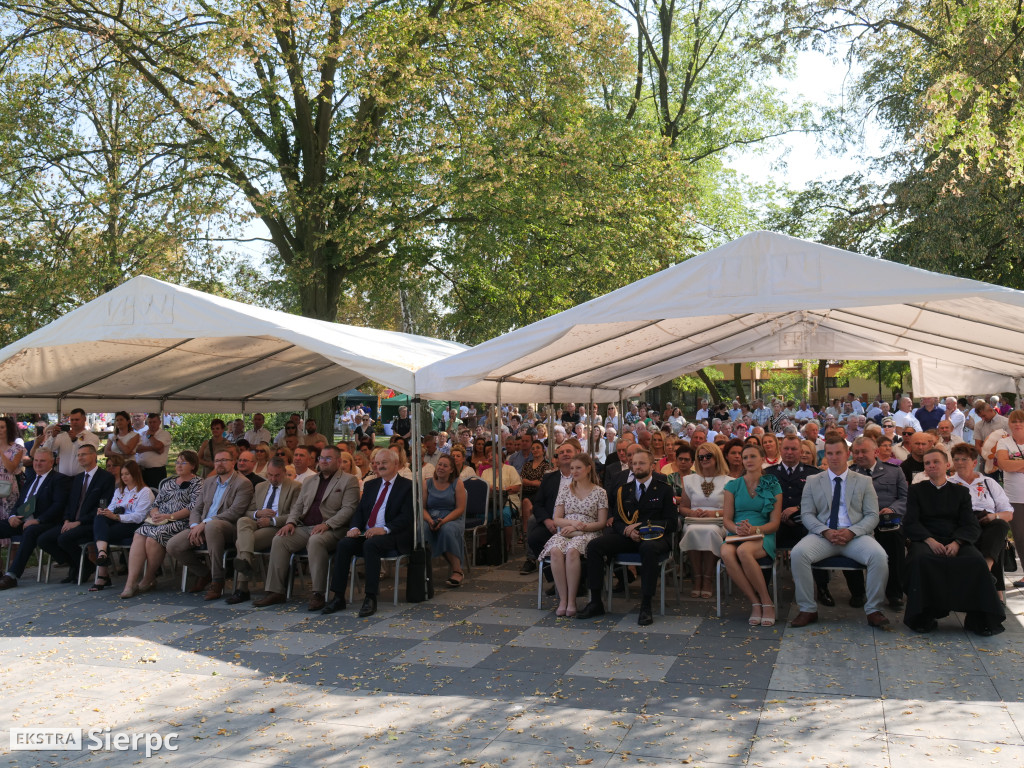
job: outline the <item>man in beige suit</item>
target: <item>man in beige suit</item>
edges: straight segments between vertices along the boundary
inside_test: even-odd
[[[277,533],[272,542],[264,597],[252,603],[257,608],[285,602],[289,561],[292,554],[307,549],[313,592],[308,607],[308,611],[319,611],[324,607],[327,584],[327,571],[330,559],[338,543],[347,533],[348,525],[359,502],[359,487],[356,477],[342,472],[339,467],[340,450],[335,446],[329,444],[323,450],[319,459],[319,477],[308,479],[302,486],[299,497],[286,522]]]
[[[248,583],[254,574],[255,552],[270,549],[274,537],[287,520],[298,498],[303,483],[286,478],[286,461],[275,457],[268,462],[266,470],[267,480],[255,486],[253,498],[245,515],[237,521],[236,555],[234,563],[236,572],[235,589],[226,602],[233,605],[250,600]]]
[[[878,498],[871,478],[848,470],[850,452],[845,440],[838,436],[826,438],[825,454],[828,470],[808,478],[804,486],[800,508],[801,520],[808,533],[791,549],[791,565],[799,613],[791,623],[791,627],[804,627],[818,620],[812,569],[814,563],[835,556],[842,556],[867,567],[865,612],[868,624],[876,628],[890,623],[881,610],[888,574],[888,558],[885,551],[872,534],[879,521]]]
[[[231,452],[223,450],[214,455],[214,474],[204,481],[201,498],[190,514],[190,528],[176,535],[167,543],[167,553],[198,573],[199,578],[191,593],[206,591],[204,599],[210,601],[222,597],[225,577],[223,559],[227,547],[235,541],[237,520],[243,516],[253,497],[253,485],[235,470],[235,461]],[[208,566],[196,550],[204,547],[208,549],[210,562]]]

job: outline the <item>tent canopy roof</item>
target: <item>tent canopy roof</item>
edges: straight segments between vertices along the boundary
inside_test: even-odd
[[[614,402],[706,365],[760,360],[833,358],[909,360],[918,395],[948,392],[1011,391],[1024,372],[1024,293],[999,286],[935,273],[770,232],[757,231],[615,291],[425,367],[416,375],[419,394],[495,402],[499,380],[502,400]]]
[[[371,379],[400,391],[414,391],[414,372],[423,366],[465,349],[464,345],[406,334],[342,325],[247,305],[140,275],[0,351],[0,409],[27,412],[46,412],[72,409],[198,412],[241,412],[303,410]]]

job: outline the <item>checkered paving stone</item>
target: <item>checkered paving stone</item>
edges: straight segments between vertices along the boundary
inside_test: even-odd
[[[358,603],[329,616],[306,612],[306,594],[270,609],[212,604],[174,591],[171,577],[157,591],[125,602],[117,599],[117,589],[89,595],[84,587],[26,583],[0,594],[0,626],[7,632],[0,649],[7,701],[0,718],[8,727],[25,724],[88,725],[90,711],[102,709],[104,722],[130,729],[149,723],[180,728],[188,737],[175,759],[213,766],[320,764],[557,766],[562,765],[758,765],[959,766],[965,758],[978,765],[1017,768],[1024,763],[1024,593],[1010,591],[1006,634],[985,639],[967,635],[956,616],[943,621],[938,631],[925,637],[906,630],[895,616],[888,632],[865,627],[862,612],[846,607],[836,583],[837,608],[822,611],[820,624],[794,631],[783,619],[796,613],[784,573],[778,626],[750,628],[738,596],[727,598],[723,617],[715,617],[714,602],[670,596],[666,614],[647,627],[637,626],[637,600],[615,599],[616,612],[588,621],[555,617],[551,597],[537,611],[534,576],[520,576],[512,563],[499,569],[474,568],[460,589],[441,589],[434,599],[417,605],[382,600],[378,615],[358,618]],[[74,764],[130,765],[126,756],[104,762],[85,752]],[[17,752],[10,765],[38,765],[44,754],[25,761]],[[68,760],[55,752],[46,763]]]

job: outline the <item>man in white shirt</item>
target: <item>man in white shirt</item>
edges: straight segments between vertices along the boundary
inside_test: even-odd
[[[135,458],[141,469],[144,482],[148,487],[157,488],[159,484],[167,475],[166,467],[172,438],[170,434],[163,428],[160,413],[149,413],[146,422],[146,429],[140,433],[140,439],[136,447]]]
[[[799,409],[795,412],[794,417],[797,421],[806,421],[814,418],[815,416],[814,412],[811,408],[806,400],[801,400],[800,403]]]
[[[901,429],[908,426],[913,428],[917,432],[923,431],[920,423],[914,416],[912,412],[913,403],[910,397],[900,397],[899,409],[893,416],[894,424]]]
[[[295,481],[302,483],[311,478],[319,476],[314,469],[316,462],[307,446],[300,446],[295,449],[293,456],[293,463],[296,473]]]
[[[244,439],[253,447],[265,442],[271,444],[271,434],[269,430],[265,428],[265,418],[263,413],[255,413],[253,416],[253,428],[245,432]]]
[[[945,411],[945,418],[951,422],[952,426],[952,435],[956,436],[961,442],[965,439],[963,433],[966,417],[964,413],[958,409],[958,404],[956,398],[952,397],[947,397],[943,404]]]
[[[83,470],[78,461],[77,449],[83,445],[90,445],[98,449],[99,445],[99,439],[95,434],[86,430],[86,415],[83,409],[75,408],[69,415],[70,430],[62,431],[59,424],[48,426],[45,432],[46,438],[42,441],[36,441],[36,445],[47,448],[57,455],[58,471],[62,474],[71,477],[80,474]]]
[[[697,421],[707,421],[709,417],[709,412],[708,401],[705,399],[701,399],[694,418]]]

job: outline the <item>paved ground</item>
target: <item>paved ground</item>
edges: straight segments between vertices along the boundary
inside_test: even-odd
[[[1024,593],[1011,592],[1006,633],[986,640],[963,632],[959,620],[950,616],[932,636],[916,636],[896,621],[888,632],[869,628],[860,612],[844,606],[845,587],[834,588],[842,607],[822,610],[822,623],[802,630],[747,627],[737,599],[723,619],[716,619],[712,602],[669,597],[669,615],[647,628],[637,628],[634,601],[616,600],[617,613],[592,622],[556,619],[550,610],[536,611],[535,582],[512,566],[474,569],[464,586],[418,605],[384,603],[377,616],[359,620],[353,611],[326,617],[306,613],[304,601],[262,610],[211,603],[167,589],[122,602],[116,588],[90,595],[84,588],[27,582],[0,595],[2,732],[14,726],[109,727],[113,732],[179,734],[177,752],[161,752],[148,759],[138,752],[7,752],[7,736],[0,733],[0,752],[6,765],[83,765],[298,766],[595,766],[755,765],[920,768],[925,765],[1024,766]],[[795,615],[787,573],[781,601]]]

